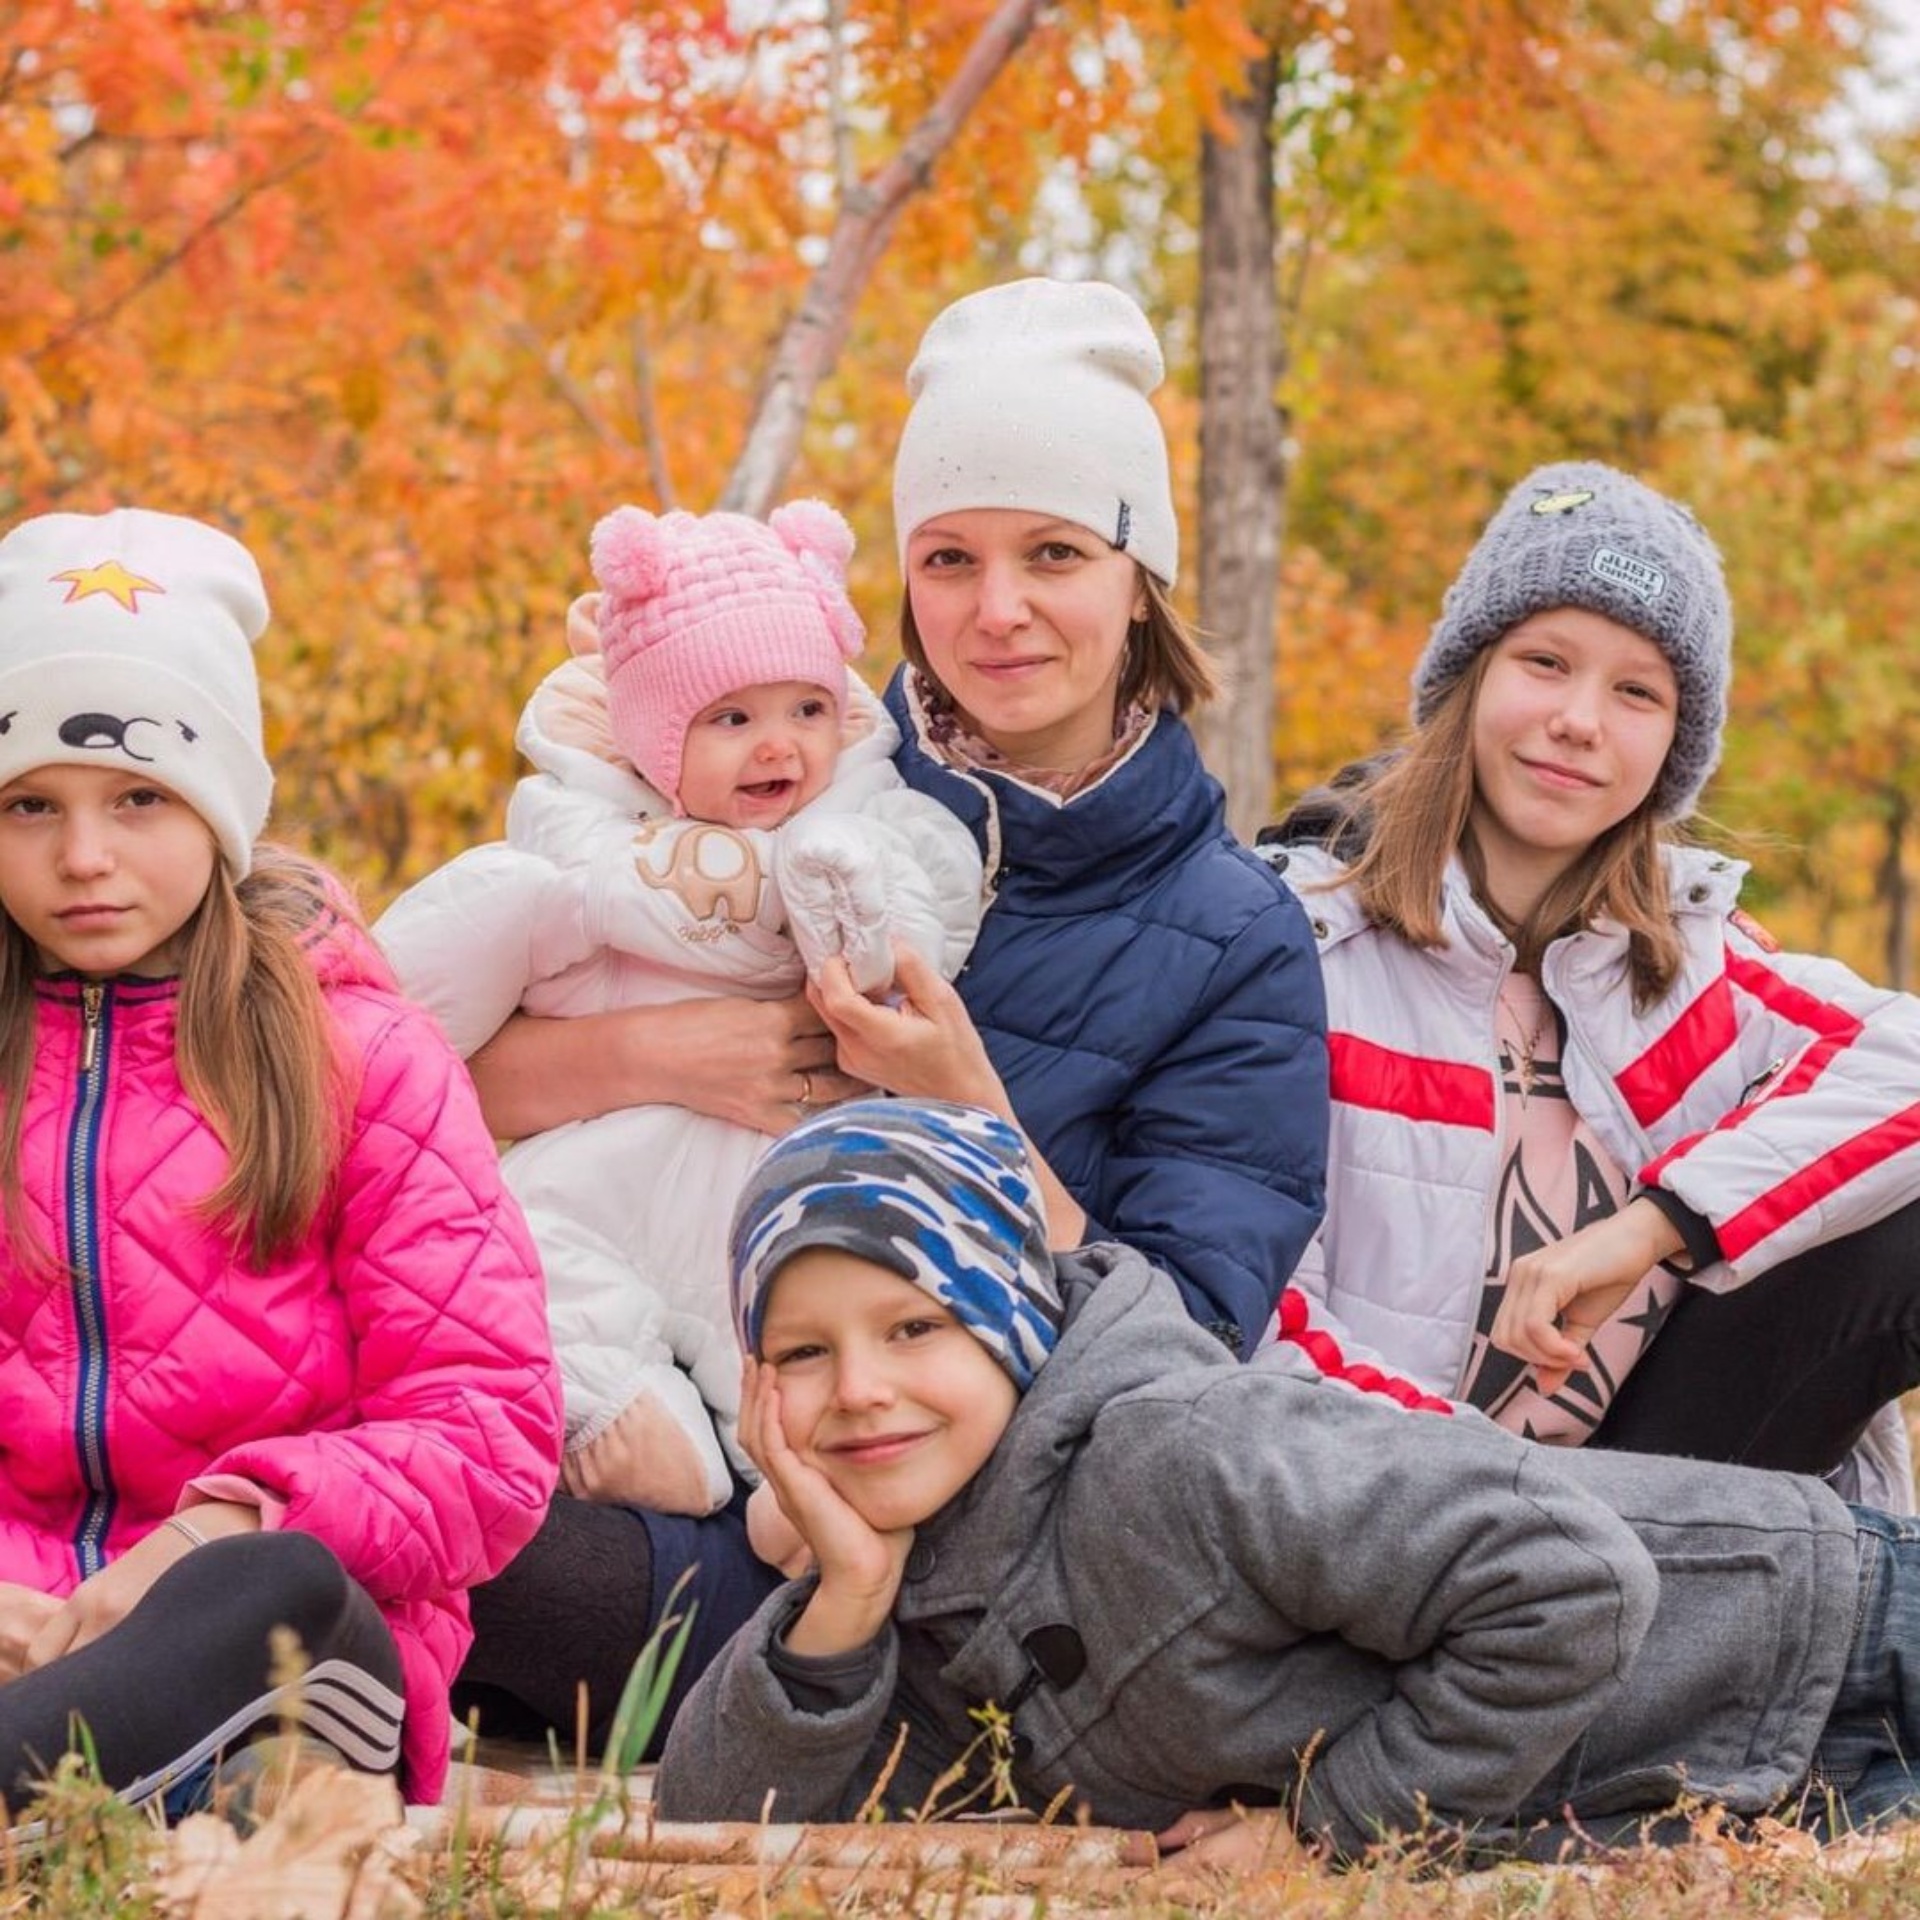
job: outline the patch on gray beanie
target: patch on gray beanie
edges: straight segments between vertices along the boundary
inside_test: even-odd
[[[1720,758],[1731,670],[1732,611],[1721,556],[1692,512],[1615,469],[1593,462],[1560,462],[1541,467],[1516,486],[1488,524],[1451,587],[1413,674],[1414,719],[1423,723],[1480,652],[1532,615],[1560,607],[1579,607],[1627,625],[1659,646],[1674,672],[1678,690],[1676,733],[1654,792],[1655,811],[1665,820],[1689,814]]]

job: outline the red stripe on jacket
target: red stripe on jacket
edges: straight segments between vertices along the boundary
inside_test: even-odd
[[[1724,1258],[1734,1261],[1801,1212],[1815,1206],[1838,1189],[1898,1153],[1920,1144],[1920,1103],[1915,1103],[1820,1156],[1740,1211],[1719,1228],[1717,1235]]]
[[[1803,1093],[1815,1083],[1833,1058],[1852,1044],[1864,1030],[1864,1023],[1847,1009],[1822,999],[1787,981],[1761,963],[1729,950],[1726,956],[1727,978],[1782,1019],[1817,1036],[1782,1077],[1765,1088],[1767,1099]],[[1640,1174],[1642,1184],[1655,1185],[1669,1166],[1714,1132],[1741,1124],[1753,1104],[1745,1102],[1708,1128],[1678,1141]]]
[[[1326,1330],[1310,1327],[1308,1297],[1297,1287],[1284,1288],[1276,1313],[1277,1336],[1300,1348],[1323,1375],[1342,1382],[1362,1392],[1381,1395],[1408,1409],[1452,1414],[1452,1404],[1444,1398],[1428,1393],[1414,1383],[1365,1362],[1349,1362],[1335,1339]]]
[[[1640,1057],[1618,1074],[1616,1084],[1641,1127],[1650,1129],[1682,1099],[1689,1088],[1718,1058],[1737,1043],[1738,1032],[1729,980],[1725,974],[1716,977]]]
[[[1329,1035],[1331,1098],[1358,1107],[1392,1114],[1411,1120],[1471,1127],[1492,1133],[1495,1125],[1494,1078],[1483,1068],[1398,1052],[1351,1033],[1335,1031]]]

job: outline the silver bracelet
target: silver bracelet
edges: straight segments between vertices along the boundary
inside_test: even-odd
[[[188,1541],[195,1547],[202,1547],[209,1544],[209,1538],[180,1514],[170,1515],[162,1524],[174,1530]]]

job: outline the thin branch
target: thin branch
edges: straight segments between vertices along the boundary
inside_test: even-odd
[[[828,105],[837,203],[844,203],[857,184],[856,179],[852,128],[845,108],[846,64],[845,32],[846,20],[844,0],[828,0],[827,16],[828,38]]]
[[[532,327],[522,320],[509,318],[502,321],[503,331],[510,340],[537,360],[557,395],[602,445],[621,451],[631,451],[630,443],[601,417],[587,392],[567,370],[557,348],[550,348]]]
[[[652,356],[643,314],[636,310],[630,326],[630,338],[635,414],[654,497],[663,511],[670,511],[678,504],[660,428],[656,385],[653,377]]]
[[[317,161],[325,149],[325,141],[316,141],[281,165],[243,186],[172,248],[152,262],[146,270],[120,292],[82,314],[24,356],[29,364],[40,362],[91,329],[103,325],[167,275],[184,259],[194,246],[237,216],[255,197]]]
[[[823,262],[811,278],[776,347],[768,377],[739,458],[720,498],[721,507],[764,515],[796,455],[813,393],[835,364],[850,327],[853,310],[908,200],[927,185],[937,161],[951,144],[966,117],[1030,33],[1046,0],[1002,0],[942,93],[883,168],[848,194],[839,208]]]

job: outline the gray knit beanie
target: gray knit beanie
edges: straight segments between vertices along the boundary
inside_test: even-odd
[[[1677,730],[1652,797],[1660,819],[1679,819],[1690,813],[1720,758],[1731,668],[1732,609],[1719,550],[1690,511],[1623,473],[1594,462],[1560,462],[1541,467],[1516,486],[1488,524],[1450,589],[1413,675],[1415,722],[1423,723],[1480,652],[1534,614],[1565,606],[1586,609],[1630,627],[1659,646],[1674,671],[1678,692]]]

